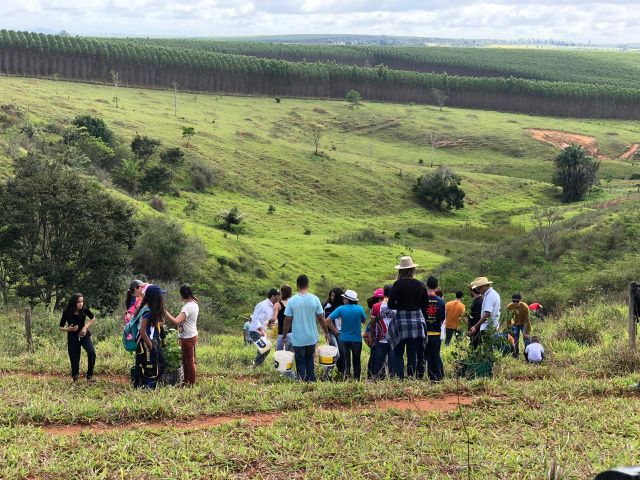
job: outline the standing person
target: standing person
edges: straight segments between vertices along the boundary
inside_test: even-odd
[[[292,295],[292,287],[286,284],[281,286],[280,291],[280,298],[278,302],[274,304],[273,310],[272,323],[277,321],[278,337],[276,350],[282,350],[284,345],[286,351],[293,351],[291,343],[291,334],[287,335],[287,339],[283,339],[282,330],[283,332],[285,314],[284,313],[288,302]]]
[[[374,291],[373,296],[366,300],[370,310],[370,321],[363,335],[363,339],[370,349],[370,354],[367,369],[367,378],[369,379],[373,377],[373,368],[375,360],[375,350],[378,343],[375,330],[377,322],[381,321],[380,308],[385,297],[383,288],[379,288]]]
[[[515,293],[512,297],[512,301],[506,306],[507,310],[511,312],[512,315],[508,322],[507,326],[511,331],[513,335],[515,344],[513,355],[516,359],[519,355],[519,342],[520,336],[522,333],[524,348],[529,343],[527,339],[530,333],[531,328],[529,316],[529,308],[527,304],[522,301],[522,297],[520,293]]]
[[[168,292],[162,290],[158,285],[152,284],[147,286],[144,297],[136,314],[141,316],[141,320],[138,341],[138,349],[136,353],[136,365],[139,373],[136,387],[155,388],[164,371],[165,359],[160,343],[162,325],[166,310],[163,296]]]
[[[471,344],[473,348],[477,348],[479,345],[480,336],[479,332],[474,335],[471,334],[471,328],[479,322],[482,315],[482,310],[483,296],[477,288],[472,286],[470,289],[472,298],[472,302],[468,319],[468,334],[471,339]]]
[[[353,364],[353,378],[359,381],[361,374],[362,331],[361,327],[366,321],[366,315],[362,306],[358,305],[358,300],[357,293],[352,290],[348,290],[341,296],[344,300],[344,304],[333,311],[329,316],[329,320],[334,321],[339,318],[341,321],[342,327],[338,339],[344,353],[344,361],[345,367],[344,378],[351,376],[351,367]]]
[[[383,300],[380,304],[379,318],[374,325],[373,332],[373,339],[377,343],[373,352],[374,360],[372,370],[372,378],[377,379],[381,379],[385,377],[384,366],[386,362],[391,376],[394,374],[393,361],[393,352],[389,344],[387,337],[390,325],[394,320],[396,315],[396,311],[388,307],[388,300],[392,290],[392,285],[385,285],[383,291],[384,296]]]
[[[396,317],[389,327],[388,338],[390,346],[393,350],[395,376],[404,379],[404,351],[407,350],[407,375],[415,376],[417,369],[417,359],[418,351],[422,346],[425,339],[426,324],[422,312],[428,305],[428,298],[426,286],[421,282],[414,278],[417,266],[410,256],[403,256],[395,267],[398,272],[397,279],[392,288],[388,303],[388,307],[396,311]]]
[[[130,284],[129,289],[127,290],[125,302],[125,310],[124,323],[127,324],[135,314],[141,302],[144,295],[144,291],[147,286],[145,283],[140,280],[134,279]]]
[[[455,334],[457,339],[461,333],[459,329],[460,323],[462,318],[465,313],[465,305],[461,302],[464,295],[462,291],[457,291],[455,299],[445,304],[445,326],[446,332],[445,345],[449,347],[452,336]]]
[[[289,300],[285,310],[285,322],[283,330],[283,338],[291,331],[298,377],[305,382],[315,382],[314,356],[318,339],[317,321],[321,326],[328,343],[329,337],[322,306],[318,297],[308,292],[309,286],[309,278],[305,275],[300,275],[296,282],[298,293]]]
[[[81,352],[83,348],[87,354],[88,362],[88,366],[86,377],[88,381],[92,381],[93,377],[96,358],[95,350],[91,340],[91,334],[89,329],[95,320],[94,314],[85,306],[83,293],[74,293],[71,296],[60,320],[60,331],[67,333],[67,339],[68,353],[71,366],[71,374],[73,382],[77,382],[79,374],[79,367]],[[89,321],[85,321],[88,317]]]
[[[328,319],[329,315],[342,304],[342,300],[343,290],[338,287],[334,287],[330,292],[327,300],[324,306],[324,314],[329,333],[329,345],[339,348],[335,364],[336,369],[341,376],[344,376],[344,353],[338,339],[341,328],[341,319],[331,320]],[[334,365],[324,366],[324,371],[322,375],[322,380],[328,380]]]
[[[276,288],[271,288],[268,293],[266,299],[257,304],[251,317],[251,322],[249,332],[252,341],[256,342],[262,337],[267,335],[267,327],[271,325],[274,306],[279,298],[279,292]],[[268,355],[269,351],[262,353],[258,350],[253,364],[253,368],[261,366]]]
[[[470,329],[470,335],[475,335],[479,332],[481,337],[479,341],[485,341],[484,339],[489,338],[484,334],[491,325],[495,330],[499,330],[500,322],[500,315],[501,301],[499,293],[493,289],[492,284],[486,277],[478,277],[472,282],[471,286],[476,287],[483,296],[482,310],[482,314],[477,324]]]
[[[426,323],[427,339],[424,351],[424,358],[426,361],[427,371],[429,380],[436,382],[442,380],[444,373],[443,364],[440,353],[441,347],[441,335],[442,325],[445,320],[445,303],[441,296],[437,295],[438,285],[438,279],[431,275],[427,280],[428,305],[425,310],[424,315]],[[424,361],[420,362],[419,356],[418,373],[418,378],[423,378],[424,374]]]
[[[183,302],[183,306],[177,317],[173,317],[166,311],[165,316],[173,325],[178,326],[181,350],[181,356],[184,375],[184,383],[189,386],[195,384],[196,378],[196,372],[195,351],[198,340],[197,320],[199,313],[199,306],[191,288],[189,284],[182,284],[179,290]]]

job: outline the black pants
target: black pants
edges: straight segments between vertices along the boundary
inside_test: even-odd
[[[152,346],[150,350],[142,339],[140,342],[136,354],[136,367],[138,370],[138,381],[135,386],[139,388],[155,388],[165,369],[165,362],[164,353],[158,341],[155,337],[152,341]]]
[[[401,341],[393,350],[393,365],[396,378],[403,379],[405,375],[404,368],[404,352],[406,346],[407,356],[407,376],[416,376],[416,371],[419,367],[418,357],[420,356],[424,357],[424,338],[412,338]],[[424,376],[424,366],[421,370]]]
[[[427,371],[429,380],[434,381],[441,381],[444,375],[443,364],[440,354],[441,346],[441,336],[439,335],[432,335],[428,336],[428,342],[426,343],[425,354],[427,366]]]
[[[448,346],[449,345],[454,334],[455,334],[456,338],[460,336],[461,332],[459,330],[455,329],[446,328],[446,330],[445,345]]]
[[[360,380],[361,374],[361,360],[362,342],[347,341],[341,342],[344,355],[344,373],[345,377],[351,375],[351,366],[353,363],[353,378],[356,380]]]
[[[88,334],[80,338],[78,332],[73,332],[67,336],[68,340],[68,351],[71,367],[71,373],[73,378],[77,378],[79,375],[79,367],[82,347],[86,351],[88,360],[87,378],[91,378],[93,376],[96,357],[96,353],[89,334]]]

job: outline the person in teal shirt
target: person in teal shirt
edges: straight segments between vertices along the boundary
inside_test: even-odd
[[[366,315],[363,307],[358,304],[357,292],[348,289],[342,296],[345,305],[340,306],[329,315],[329,319],[334,321],[340,317],[342,326],[339,336],[339,341],[345,356],[345,368],[344,372],[345,378],[351,374],[351,367],[353,364],[353,379],[360,380],[361,373],[361,364],[362,338],[361,325],[366,322]]]
[[[308,292],[309,286],[309,278],[305,275],[300,275],[297,279],[298,294],[292,297],[288,302],[285,309],[285,317],[283,331],[283,337],[285,339],[291,328],[291,337],[295,356],[297,375],[303,382],[316,382],[314,356],[319,337],[316,322],[320,323],[328,343],[328,330],[324,316],[322,306],[318,297]]]

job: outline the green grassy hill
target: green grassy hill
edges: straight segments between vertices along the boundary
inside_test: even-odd
[[[403,253],[412,254],[427,272],[471,252],[482,251],[499,240],[522,235],[531,228],[530,210],[534,205],[555,203],[555,189],[549,184],[557,148],[530,138],[528,128],[561,130],[595,137],[600,154],[615,159],[640,139],[640,128],[636,122],[567,120],[455,109],[367,103],[357,109],[347,109],[343,102],[308,100],[283,100],[281,104],[265,98],[178,94],[176,118],[172,93],[39,80],[1,78],[0,95],[4,102],[19,105],[34,122],[44,125],[69,122],[78,112],[100,116],[125,143],[137,132],[162,140],[164,146],[182,146],[181,126],[192,126],[197,131],[187,155],[200,158],[215,169],[215,186],[204,193],[189,192],[189,172],[182,172],[180,196],[165,195],[166,215],[184,222],[186,231],[201,238],[211,254],[207,269],[214,283],[241,289],[242,304],[238,311],[249,307],[267,287],[293,281],[300,272],[309,273],[321,295],[336,283],[365,293],[393,278],[396,259]],[[430,211],[417,204],[410,191],[416,177],[440,165],[448,165],[462,176],[467,205],[464,210],[442,213]],[[608,181],[584,202],[562,207],[567,218],[581,215],[608,201],[636,191],[636,181],[625,180],[640,168],[629,160],[602,160],[601,176]],[[217,212],[236,206],[247,215],[247,233],[236,238],[217,228]],[[305,125],[319,123],[327,129],[321,140],[321,155],[317,156]],[[129,199],[145,214],[153,214],[145,196]],[[187,217],[183,209],[190,198],[201,205],[194,215]],[[463,287],[462,277],[454,284],[444,285],[447,293]],[[0,160],[6,173],[10,165],[6,152]],[[110,101],[116,94],[119,98],[119,109]],[[271,204],[276,208],[273,215],[266,214]]]

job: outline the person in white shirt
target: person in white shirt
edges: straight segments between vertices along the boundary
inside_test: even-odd
[[[480,320],[469,330],[469,336],[474,337],[478,331],[481,333],[485,331],[491,326],[498,331],[500,324],[500,316],[501,302],[500,295],[492,287],[493,282],[489,281],[486,277],[478,277],[471,283],[470,287],[478,290],[483,295],[482,312]]]
[[[278,301],[280,294],[278,290],[272,287],[269,291],[266,299],[257,304],[251,317],[251,322],[249,330],[249,335],[254,342],[258,341],[261,337],[266,336],[268,326],[271,326],[274,306]],[[253,366],[257,367],[263,364],[269,352],[261,353],[258,351],[255,358]]]
[[[537,336],[533,336],[529,345],[525,349],[525,357],[526,361],[530,363],[539,364],[543,361],[544,357],[544,349],[542,345],[541,345]]]
[[[180,286],[180,294],[184,304],[178,316],[174,318],[169,313],[165,311],[165,317],[173,324],[178,327],[180,341],[182,362],[184,377],[184,382],[187,386],[195,384],[196,377],[195,354],[195,350],[198,339],[197,321],[199,313],[199,306],[191,288],[187,283]]]

